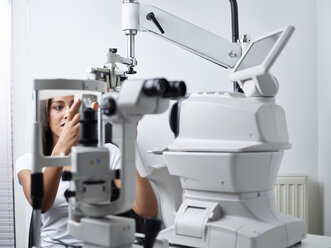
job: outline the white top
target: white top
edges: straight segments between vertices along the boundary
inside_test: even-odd
[[[69,188],[70,182],[66,181],[62,181],[61,178],[59,186],[56,197],[52,207],[45,213],[41,215],[41,220],[42,224],[41,231],[41,247],[63,248],[64,243],[67,244],[81,246],[83,245],[82,241],[76,239],[71,236],[67,231],[68,209],[68,204],[64,196],[64,192]],[[15,165],[15,169],[17,176],[20,171],[25,170],[32,170],[32,154],[27,153],[17,158]],[[119,149],[115,146],[111,144],[104,144],[109,149],[110,153],[110,168],[114,170],[121,167],[120,157],[120,153]]]
[[[291,248],[330,248],[331,246],[331,238],[330,236],[326,236],[318,235],[307,234],[307,238],[305,239],[300,243],[290,247]],[[172,245],[168,247],[171,248],[179,248],[181,247],[174,245]],[[225,248],[227,247],[221,246],[219,247],[221,248]]]

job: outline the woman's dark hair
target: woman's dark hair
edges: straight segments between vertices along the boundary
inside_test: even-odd
[[[43,153],[46,157],[47,156],[51,155],[52,151],[53,140],[52,139],[52,132],[50,128],[49,119],[49,111],[51,103],[51,99],[46,99],[48,100],[41,100],[40,103],[40,117],[42,129],[42,137],[43,149]]]

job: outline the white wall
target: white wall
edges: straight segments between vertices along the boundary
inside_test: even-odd
[[[14,75],[14,153],[15,157],[29,150],[30,129],[18,128],[25,122],[28,128],[32,120],[31,87],[33,78],[48,77],[85,78],[85,67],[92,65],[98,65],[104,63],[105,53],[109,47],[117,47],[123,56],[126,52],[126,39],[121,30],[121,1],[97,0],[59,0],[55,1],[29,0],[28,17],[29,23],[28,50],[25,46],[24,25],[24,6],[18,4],[19,0],[14,0],[14,64],[15,68]],[[318,169],[317,80],[317,61],[316,0],[293,0],[263,1],[257,0],[243,1],[239,0],[240,32],[256,37],[280,27],[291,24],[296,26],[296,31],[288,45],[271,70],[281,83],[277,101],[286,109],[289,132],[293,148],[286,152],[280,171],[282,173],[304,173],[310,176],[309,197],[309,232],[314,233],[321,233],[321,213],[319,203],[318,185],[319,173]],[[182,79],[186,81],[189,92],[219,90],[230,90],[232,86],[228,79],[228,72],[221,68],[153,36],[142,33],[137,38],[136,55],[139,63],[137,77],[157,77],[164,76],[170,79]],[[150,3],[201,26],[231,40],[230,11],[229,2],[224,0],[193,1],[187,0],[175,1],[147,0],[142,3]],[[165,114],[157,117],[145,117],[139,127],[139,142],[141,152],[149,149],[165,147],[172,139]],[[149,164],[162,160],[144,152],[143,158]],[[20,225],[17,225],[17,239],[22,240],[22,228],[25,217],[20,217]],[[20,193],[16,201],[17,211],[26,202]],[[160,129],[158,140],[155,137],[156,132],[151,132],[156,126]],[[15,192],[21,192],[18,186]],[[28,59],[26,64],[26,53],[28,53]]]
[[[303,173],[309,175],[309,233],[321,233],[321,224],[320,201],[318,194],[318,162],[317,113],[317,68],[316,64],[317,60],[316,51],[317,42],[316,19],[316,1],[268,1],[238,1],[241,7],[241,24],[242,30],[253,30],[253,34],[263,33],[276,27],[291,24],[295,26],[296,30],[292,38],[271,71],[276,75],[280,83],[280,91],[277,97],[279,104],[283,106],[286,112],[290,140],[293,146],[290,151],[286,151],[279,173]],[[254,20],[248,21],[253,18]]]
[[[331,55],[331,51],[330,47],[331,41],[331,36],[330,32],[331,20],[330,14],[331,6],[331,2],[327,0],[319,0],[317,3],[318,17],[317,21],[318,39],[318,84],[319,124],[319,170],[321,190],[321,199],[324,199],[323,206],[323,211],[324,217],[323,221],[325,234],[331,235],[331,214],[330,210],[331,202],[331,182],[330,178],[331,174],[331,165],[330,167],[331,157],[330,146],[331,134],[330,130],[331,124],[331,101],[330,97],[331,85],[330,75]]]

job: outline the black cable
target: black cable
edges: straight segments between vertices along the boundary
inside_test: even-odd
[[[238,12],[238,8],[237,1],[235,0],[230,0],[231,10],[232,28],[232,42],[237,42],[239,38],[239,23]]]
[[[238,8],[237,1],[235,0],[230,0],[231,10],[231,17],[232,23],[231,21],[232,29],[232,42],[234,43],[238,42],[239,36],[239,21]],[[243,92],[238,83],[236,82],[233,83],[234,91],[237,92],[243,93]]]
[[[68,244],[58,239],[52,239],[52,244],[58,244],[62,245],[66,248],[83,248],[83,246],[79,245],[75,245],[75,243],[71,244]]]

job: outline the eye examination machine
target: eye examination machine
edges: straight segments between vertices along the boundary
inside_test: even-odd
[[[270,73],[270,69],[290,38],[295,28],[288,26],[272,32],[250,42],[244,39],[239,44],[237,16],[233,17],[233,42],[229,41],[151,5],[145,5],[133,0],[124,0],[122,10],[122,28],[127,36],[127,57],[120,56],[115,48],[108,51],[106,64],[88,70],[94,78],[89,80],[43,79],[35,80],[34,84],[36,108],[34,128],[33,166],[31,191],[35,216],[35,247],[40,247],[38,228],[42,197],[42,167],[71,165],[71,172],[63,173],[63,180],[72,181],[66,195],[69,201],[69,214],[68,229],[71,235],[86,242],[84,247],[153,247],[250,248],[279,248],[292,247],[306,238],[305,221],[279,213],[275,202],[274,187],[284,151],[291,148],[288,135],[285,112],[275,101],[279,86],[277,79]],[[169,81],[163,78],[149,79],[127,79],[128,75],[136,73],[135,38],[139,31],[150,32],[229,70],[229,79],[235,86],[233,92],[209,92],[187,93],[184,81]],[[88,107],[82,112],[80,146],[74,147],[69,156],[45,157],[42,153],[39,108],[39,100],[72,93],[95,94],[100,107],[96,115]],[[169,111],[169,123],[176,140],[165,149],[153,152],[165,158],[166,165],[150,167],[144,165],[136,152],[136,124],[144,115],[161,113],[168,110],[170,100],[176,100]],[[135,234],[134,220],[113,215],[129,210],[133,205],[135,198],[135,170],[136,166],[141,175],[152,180],[160,194],[162,216],[166,227],[161,232],[159,223],[152,220],[144,235]],[[104,146],[104,125],[107,121],[112,123],[112,142],[121,149],[121,168],[119,173],[109,169],[109,151]],[[111,199],[114,192],[110,182],[116,178],[121,178],[121,189],[118,197]],[[235,1],[231,1],[233,13],[237,10]],[[127,72],[118,68],[120,64],[127,66]],[[142,244],[134,242],[137,237],[143,240]],[[179,181],[178,185],[172,182],[173,177]]]
[[[176,137],[175,141],[163,152],[170,174],[180,177],[183,190],[183,201],[177,213],[174,225],[161,232],[170,242],[187,246],[204,247],[219,247],[220,243],[227,247],[288,247],[296,243],[305,237],[305,225],[303,221],[292,217],[281,214],[277,211],[273,191],[284,149],[290,149],[284,110],[276,104],[274,98],[278,90],[278,82],[269,72],[270,67],[293,31],[293,27],[287,27],[252,42],[230,76],[231,80],[239,82],[244,93],[207,92],[192,94],[187,98],[177,103],[173,108],[171,124]]]

